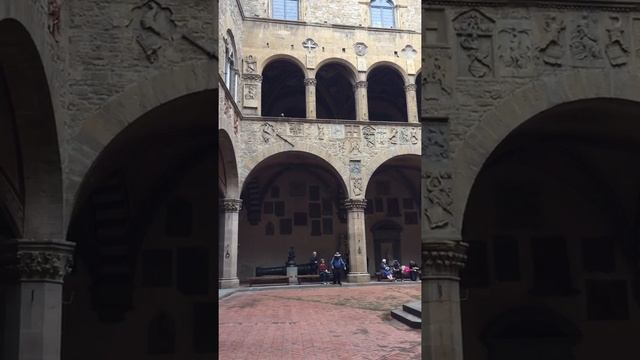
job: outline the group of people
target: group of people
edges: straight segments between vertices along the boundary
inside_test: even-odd
[[[401,265],[398,260],[393,260],[391,265],[388,264],[386,259],[382,259],[380,266],[380,271],[383,276],[390,280],[395,281],[400,281],[405,278],[409,277],[413,281],[417,280],[420,269],[412,259],[407,267],[407,265]]]
[[[319,274],[322,284],[325,285],[329,284],[329,280],[333,274],[333,285],[338,284],[342,286],[341,280],[345,271],[347,270],[347,266],[339,251],[335,253],[328,264],[326,262],[324,258],[318,259],[317,252],[314,251],[310,260],[311,263],[315,265],[316,271]],[[332,271],[329,271],[329,265],[330,267]]]

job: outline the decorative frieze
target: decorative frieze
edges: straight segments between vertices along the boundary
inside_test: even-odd
[[[345,208],[349,211],[364,211],[366,208],[367,203],[366,199],[346,199],[345,201],[344,199],[344,204]]]
[[[307,86],[311,86],[315,87],[317,84],[317,80],[314,78],[305,78],[304,81],[304,85]]]

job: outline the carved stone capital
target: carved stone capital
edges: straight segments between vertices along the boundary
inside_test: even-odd
[[[368,82],[366,81],[357,81],[354,86],[355,89],[360,88],[367,88],[368,84]]]
[[[73,250],[76,244],[61,240],[46,240],[16,239],[2,243],[2,251],[5,255],[1,260],[3,271],[9,278],[16,279],[22,282],[45,282],[62,283],[65,275],[71,272],[73,264]]]
[[[422,279],[446,279],[459,280],[459,273],[464,268],[467,258],[466,251],[469,245],[459,240],[440,240],[436,241],[428,241],[422,243]]]
[[[416,90],[416,84],[407,84],[409,85],[405,85],[404,88],[405,92],[413,91],[414,93]]]
[[[354,211],[363,211],[366,209],[367,203],[366,199],[348,199],[344,200],[344,205],[347,210],[351,212]]]
[[[259,83],[261,83],[263,78],[261,75],[257,74],[243,74],[242,77],[245,81],[249,81]]]
[[[220,207],[223,212],[238,212],[241,210],[242,206],[242,200],[240,199],[221,199],[220,202]]]
[[[316,86],[317,82],[318,81],[314,78],[305,78],[304,81],[304,85],[307,86]]]

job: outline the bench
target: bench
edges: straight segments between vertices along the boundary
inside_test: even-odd
[[[266,275],[264,276],[252,277],[248,278],[249,285],[250,287],[254,284],[276,284],[283,283],[288,284],[289,282],[289,277],[287,276],[272,276]]]
[[[320,276],[317,274],[314,274],[310,275],[298,275],[298,283],[300,284],[304,282],[320,282]]]

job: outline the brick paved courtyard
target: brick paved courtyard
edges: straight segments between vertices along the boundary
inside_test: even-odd
[[[420,283],[358,286],[330,286],[287,289],[283,288],[254,291],[239,291],[219,301],[219,358],[227,360],[262,359],[420,359],[420,330],[411,329],[390,317],[390,310],[400,308],[402,304],[420,299]]]

